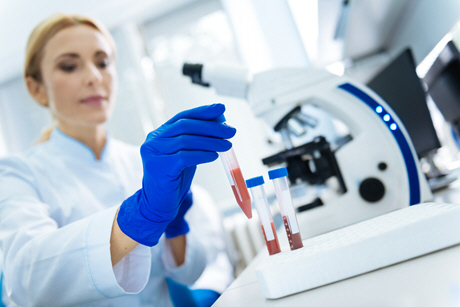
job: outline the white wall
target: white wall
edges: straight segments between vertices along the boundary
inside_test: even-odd
[[[108,123],[108,127],[113,136],[125,142],[140,146],[144,141],[147,134],[159,126],[162,122],[154,108],[155,102],[151,89],[152,81],[144,68],[143,61],[146,55],[140,33],[136,25],[131,23],[127,23],[112,31],[113,36],[117,47],[117,63],[116,61],[119,83],[117,101],[113,116]]]
[[[310,65],[309,61],[299,33],[294,20],[288,1],[284,0],[221,0],[224,8],[229,18],[229,21],[234,33],[237,46],[244,64],[249,68],[250,72],[255,73],[275,68],[286,67],[305,67]]]
[[[398,28],[388,46],[388,50],[394,55],[397,54],[407,47],[411,47],[417,65],[421,62],[436,45],[454,26],[456,22],[460,20],[460,1],[456,0],[417,0],[412,3],[410,8],[407,9],[405,14],[402,19],[402,22]]]

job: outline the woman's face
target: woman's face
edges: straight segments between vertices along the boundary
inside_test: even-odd
[[[45,46],[41,63],[42,85],[47,98],[46,103],[54,116],[60,124],[75,126],[96,126],[105,122],[110,116],[112,112],[116,93],[117,81],[113,51],[109,43],[101,32],[89,26],[83,25],[78,25],[61,30],[49,40]]]

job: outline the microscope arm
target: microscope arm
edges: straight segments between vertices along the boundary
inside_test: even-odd
[[[182,72],[183,74],[191,77],[193,83],[207,87],[212,86],[218,95],[227,96],[246,99],[248,90],[249,83],[248,70],[241,66],[221,64],[206,64],[204,67],[203,64],[194,64],[184,63]]]

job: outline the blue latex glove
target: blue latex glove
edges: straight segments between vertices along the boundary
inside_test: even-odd
[[[157,129],[150,133],[141,148],[144,175],[141,189],[123,202],[118,213],[117,221],[121,230],[132,239],[142,244],[149,246],[155,246],[168,225],[177,215],[181,204],[189,190],[198,164],[212,162],[218,158],[217,152],[223,152],[229,150],[232,145],[227,140],[235,135],[236,129],[214,120],[224,113],[225,106],[220,104],[199,107],[181,112]]]
[[[193,195],[190,189],[181,204],[177,214],[173,221],[172,220],[166,228],[165,231],[166,238],[173,238],[188,233],[189,229],[188,223],[186,221],[184,217],[186,213],[193,203]]]

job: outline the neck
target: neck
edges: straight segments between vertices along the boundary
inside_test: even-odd
[[[58,127],[62,132],[71,137],[81,142],[90,148],[97,160],[100,160],[101,155],[103,150],[106,143],[107,137],[106,131],[104,125],[88,126],[74,126],[59,122]]]

